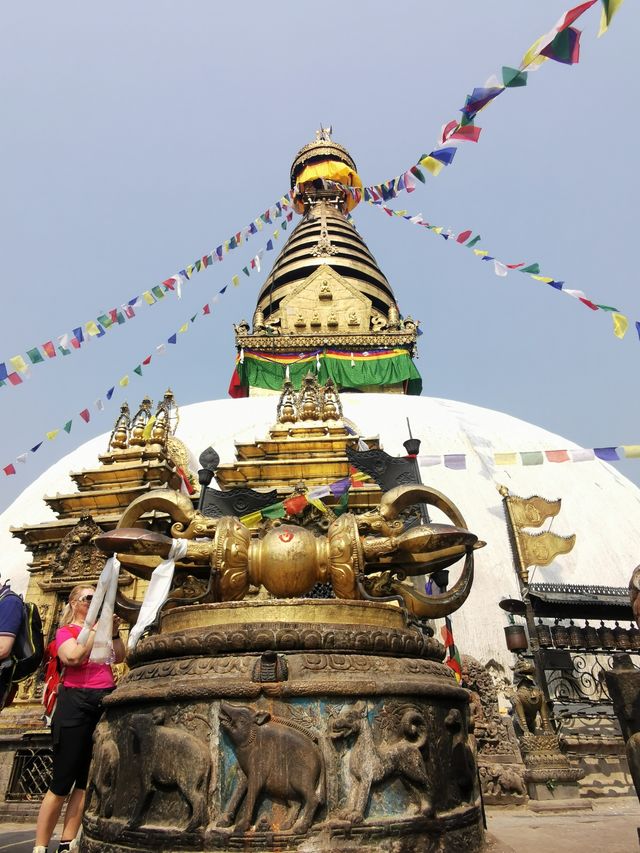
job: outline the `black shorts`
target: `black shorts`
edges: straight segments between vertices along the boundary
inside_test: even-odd
[[[49,790],[59,796],[66,796],[74,786],[78,789],[86,789],[88,775],[92,752],[92,737],[103,710],[102,705],[103,698],[110,693],[111,689],[70,688],[61,686],[58,693],[58,698],[52,722],[53,754],[53,772]]]

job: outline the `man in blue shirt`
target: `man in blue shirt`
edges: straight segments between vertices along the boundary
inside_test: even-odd
[[[13,670],[13,663],[11,656],[14,643],[21,626],[23,617],[23,604],[21,598],[10,590],[9,585],[5,584],[0,589],[0,710],[5,706],[11,687],[11,677]]]

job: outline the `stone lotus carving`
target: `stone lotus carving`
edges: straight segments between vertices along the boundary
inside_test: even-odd
[[[252,538],[251,531],[235,517],[207,518],[196,512],[187,496],[168,490],[157,490],[135,500],[124,513],[118,529],[96,537],[95,542],[104,553],[117,553],[124,566],[134,574],[148,579],[159,560],[168,556],[172,540],[167,536],[133,527],[141,516],[153,509],[167,512],[174,522],[171,529],[173,536],[189,540],[180,568],[201,579],[209,577],[207,593],[213,601],[243,600],[251,584],[262,585],[273,595],[284,598],[304,595],[318,582],[331,582],[337,597],[349,599],[376,598],[396,596],[414,616],[425,619],[444,617],[462,605],[469,593],[473,579],[473,550],[484,544],[465,528],[461,514],[443,495],[424,486],[415,485],[395,488],[383,496],[379,509],[357,516],[347,513],[332,521],[325,535],[316,536],[308,529],[291,524],[274,525],[262,538]],[[466,561],[460,579],[447,593],[431,596],[420,595],[412,586],[401,582],[403,578],[450,565],[463,555]],[[429,503],[440,508],[462,525],[427,524],[405,529],[399,517],[401,511],[417,503]],[[130,619],[135,615],[136,603],[121,596],[118,603]]]

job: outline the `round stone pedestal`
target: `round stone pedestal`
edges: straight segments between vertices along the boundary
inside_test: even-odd
[[[125,853],[157,851],[394,851],[474,851],[482,848],[483,838],[473,736],[468,733],[467,695],[442,661],[443,646],[406,623],[406,612],[391,604],[332,600],[289,600],[200,605],[172,609],[163,618],[160,633],[139,642],[128,673],[107,701],[107,712],[97,728],[81,850],[85,853]]]

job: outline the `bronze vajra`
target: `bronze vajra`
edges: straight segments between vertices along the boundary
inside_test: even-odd
[[[306,594],[317,583],[330,582],[337,598],[380,600],[396,597],[414,616],[423,619],[444,617],[459,608],[468,596],[473,580],[473,551],[485,544],[467,529],[458,509],[440,493],[423,485],[400,486],[384,494],[379,507],[360,515],[346,513],[331,521],[325,534],[317,537],[309,529],[292,524],[273,526],[259,539],[237,517],[208,518],[194,509],[188,496],[164,488],[139,497],[126,510],[117,529],[95,537],[95,544],[106,554],[117,554],[124,567],[137,576],[148,579],[159,560],[168,558],[172,543],[171,537],[132,526],[150,510],[167,513],[172,520],[171,536],[187,540],[187,553],[179,562],[179,567],[207,583],[208,601],[242,601],[251,586],[263,585],[272,595],[286,599]],[[447,567],[463,557],[465,562],[460,579],[448,592],[427,597],[402,580]],[[441,510],[454,524],[432,523],[407,527],[400,514],[418,504],[429,504]]]

